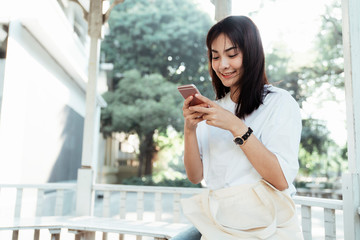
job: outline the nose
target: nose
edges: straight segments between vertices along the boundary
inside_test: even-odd
[[[221,70],[229,68],[229,62],[227,58],[226,57],[222,57],[224,58],[221,58],[220,63],[220,67],[219,65],[220,69]]]

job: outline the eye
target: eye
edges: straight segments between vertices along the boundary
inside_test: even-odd
[[[230,55],[228,56],[232,58],[237,56],[238,54],[239,53],[234,53],[236,54]]]
[[[212,56],[212,59],[215,60],[219,59],[219,57],[218,56],[214,57],[216,56]]]

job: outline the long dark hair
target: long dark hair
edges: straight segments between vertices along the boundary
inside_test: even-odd
[[[261,38],[258,29],[251,19],[245,16],[230,16],[218,22],[209,30],[206,41],[208,50],[209,66],[209,71],[212,78],[212,82],[216,95],[216,99],[222,99],[230,90],[230,88],[223,85],[221,81],[212,68],[212,61],[211,46],[214,40],[221,34],[227,36],[234,45],[239,48],[243,55],[243,74],[237,82],[236,84],[240,92],[235,112],[235,115],[242,119],[253,112],[255,110],[263,103],[264,87],[268,82],[265,72],[265,58]]]

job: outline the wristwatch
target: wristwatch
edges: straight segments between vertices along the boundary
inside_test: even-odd
[[[244,145],[251,134],[252,134],[253,130],[249,127],[248,126],[248,131],[242,136],[236,136],[233,141],[236,142],[234,143],[240,146]]]

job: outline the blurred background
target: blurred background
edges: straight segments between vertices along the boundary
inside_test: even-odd
[[[187,184],[182,163],[182,126],[181,107],[182,99],[175,89],[177,85],[194,83],[203,94],[213,99],[214,95],[209,76],[204,39],[209,28],[213,23],[214,6],[208,1],[183,1],[180,9],[175,0],[165,3],[161,2],[148,9],[143,1],[133,1],[120,6],[109,19],[109,31],[101,45],[105,63],[113,63],[113,68],[108,77],[112,84],[109,89],[103,96],[109,105],[102,112],[102,131],[105,136],[119,137],[118,132],[123,132],[124,136],[137,138],[133,151],[142,169],[137,175],[142,177],[121,180],[126,183],[147,184],[161,184],[165,181],[185,181],[181,184]],[[303,128],[299,160],[301,167],[296,185],[306,193],[314,188],[339,188],[339,179],[343,171],[347,168],[344,81],[342,48],[341,7],[338,1],[298,1],[266,0],[252,1],[232,0],[232,14],[250,16],[258,26],[261,33],[266,54],[266,67],[268,78],[272,84],[287,89],[300,104],[303,120]]]
[[[93,164],[97,183],[202,187],[190,183],[186,178],[183,162],[183,121],[181,108],[183,99],[176,89],[177,85],[193,83],[207,97],[215,99],[209,75],[205,39],[208,30],[214,23],[214,4],[209,0],[128,0],[114,8],[104,28],[104,34],[101,42],[97,100],[100,119],[96,155]],[[74,1],[62,0],[51,1],[39,0],[34,5],[26,1],[4,1],[0,2],[0,149],[0,181],[14,183],[76,182],[77,170],[81,165],[85,110],[86,77],[89,42],[86,23],[81,6]],[[266,71],[271,84],[288,90],[301,106],[303,126],[299,158],[301,168],[296,183],[300,195],[314,195],[332,198],[341,198],[341,187],[340,176],[347,168],[346,126],[341,18],[341,7],[339,1],[329,0],[310,1],[260,0],[232,0],[232,14],[250,16],[260,30],[266,55]],[[85,7],[87,1],[81,1]]]

